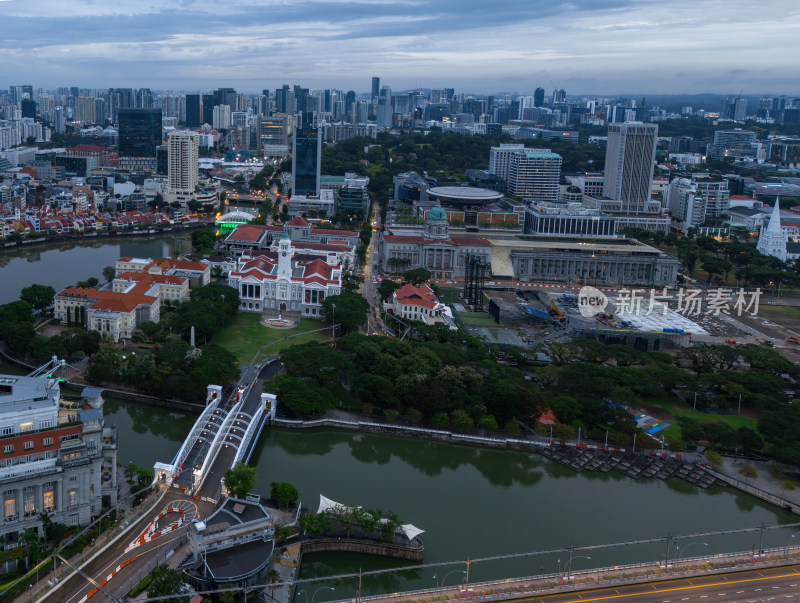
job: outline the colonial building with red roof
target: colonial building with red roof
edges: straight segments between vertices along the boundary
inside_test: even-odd
[[[438,204],[428,214],[423,234],[392,234],[386,231],[382,234],[380,244],[380,261],[382,272],[401,273],[414,268],[425,268],[431,271],[433,279],[455,279],[464,277],[469,256],[474,255],[487,265],[491,263],[492,249],[491,243],[486,238],[450,237],[446,213]]]
[[[148,322],[158,323],[160,319],[160,299],[156,296],[133,292],[122,292],[73,287],[68,287],[57,294],[54,300],[54,317],[68,324],[78,324],[107,335],[116,343],[121,339],[130,339],[141,323]]]
[[[449,310],[445,304],[441,303],[428,285],[423,285],[419,287],[410,284],[406,284],[393,292],[391,300],[384,303],[384,309],[394,315],[409,320],[414,320],[432,324],[439,322],[446,322],[444,316],[449,315]]]
[[[332,265],[321,259],[301,259],[286,232],[277,244],[277,259],[262,255],[243,255],[237,261],[236,269],[228,275],[229,285],[239,290],[242,311],[266,313],[271,316],[280,315],[284,317],[288,315],[316,318],[322,317],[322,304],[327,297],[340,294],[342,287],[342,268],[338,265]]]

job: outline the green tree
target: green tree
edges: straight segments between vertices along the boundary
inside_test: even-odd
[[[33,284],[21,290],[20,298],[30,304],[34,311],[38,313],[52,305],[56,292],[54,288],[50,286],[41,285],[37,284]]]
[[[244,499],[248,493],[252,491],[255,483],[256,475],[256,468],[242,463],[237,463],[234,467],[229,469],[224,472],[223,477],[227,489],[233,496],[240,499]]]
[[[474,422],[471,416],[462,409],[458,409],[452,413],[452,425],[455,430],[461,433],[466,433],[472,430]]]
[[[299,493],[296,487],[290,483],[286,482],[271,482],[270,487],[270,497],[272,501],[276,503],[281,507],[291,507],[296,506],[299,500]]]
[[[356,331],[366,321],[367,313],[369,306],[368,302],[361,296],[357,294],[348,292],[343,292],[342,294],[326,298],[323,303],[322,309],[324,317],[328,323],[333,324],[334,318],[336,324],[341,326],[345,332]]]
[[[394,291],[402,286],[402,285],[393,281],[389,279],[384,279],[378,287],[378,292],[382,301],[386,302],[391,298]]]
[[[198,253],[212,253],[214,250],[216,239],[214,231],[207,229],[199,229],[192,231],[191,237],[193,250]]]
[[[181,576],[176,570],[168,568],[159,568],[160,571],[153,573],[153,579],[148,587],[147,591],[149,597],[162,597],[179,594],[183,583]],[[167,599],[164,601],[175,602],[182,602],[186,597],[175,597],[177,598]]]
[[[418,286],[430,280],[431,276],[431,272],[424,268],[416,268],[414,269],[408,270],[403,273],[403,279],[408,282],[416,286]]]
[[[114,266],[105,266],[102,270],[102,274],[107,283],[113,281],[116,275],[116,271]]]

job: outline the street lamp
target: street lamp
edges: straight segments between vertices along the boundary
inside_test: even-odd
[[[571,578],[570,577],[572,566],[572,561],[575,559],[579,559],[581,558],[589,560],[592,558],[589,556],[582,555],[574,556],[570,555],[570,556],[566,570],[567,579]]]
[[[323,590],[335,590],[335,588],[333,587],[323,587],[325,586],[317,588],[312,595],[311,602],[312,603],[314,602],[316,594],[320,591]],[[302,594],[304,595],[306,603],[308,603],[308,598],[306,590],[302,590],[297,593],[297,595]]]
[[[680,552],[678,556],[677,561],[679,563],[682,557],[685,552],[690,546],[700,544],[698,545],[708,546],[708,543],[704,542],[692,542],[686,545],[685,545],[684,549]],[[679,548],[677,544],[675,549]]]
[[[335,338],[335,312],[336,306],[335,304],[331,304],[332,308],[332,327],[331,336],[332,342]]]
[[[796,535],[796,534],[793,533],[789,535],[789,538],[787,538],[786,543],[784,549],[784,556],[786,556],[788,552],[789,544],[790,540],[794,539]]]
[[[466,575],[466,570],[460,570],[456,569],[449,572],[445,574],[442,578],[441,582],[437,582],[437,574],[434,574],[433,578],[436,584],[437,589],[443,587],[447,577],[452,574],[460,572],[462,575]]]

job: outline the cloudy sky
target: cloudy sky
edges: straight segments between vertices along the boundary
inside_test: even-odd
[[[539,85],[549,92],[558,84],[570,94],[702,93],[800,94],[800,1],[770,0],[763,4],[738,0],[500,0],[71,0],[0,0],[0,86],[27,84],[47,88],[62,86],[98,87],[123,86],[179,90],[204,90],[226,85],[248,93],[295,82],[309,88],[339,88],[368,92],[373,74],[395,90],[419,87],[449,87],[479,93],[511,92],[530,93]]]

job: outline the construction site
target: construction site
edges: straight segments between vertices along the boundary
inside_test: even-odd
[[[627,299],[621,302],[616,292],[608,292],[608,303],[602,312],[587,316],[579,308],[579,289],[562,287],[505,287],[481,283],[479,278],[468,283],[468,287],[456,289],[440,288],[439,294],[442,301],[450,305],[455,319],[464,330],[490,344],[534,349],[540,344],[569,341],[576,338],[593,338],[609,343],[623,343],[644,350],[674,350],[703,343],[730,344],[752,343],[785,349],[792,356],[797,355],[800,361],[800,338],[798,332],[757,315],[730,313],[698,312],[691,314],[681,310],[675,300],[669,300],[651,307],[647,300],[632,309]],[[777,309],[767,306],[762,309],[770,312]]]

